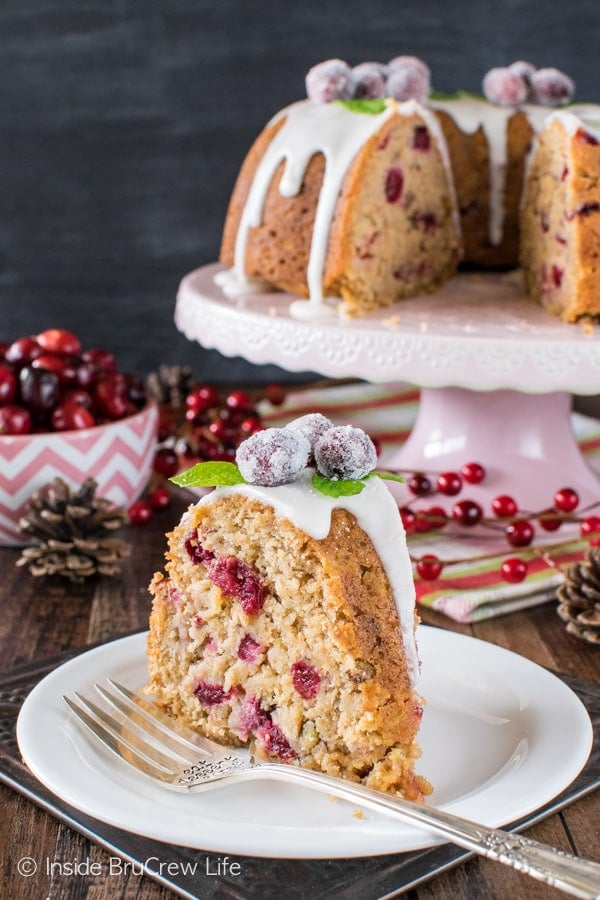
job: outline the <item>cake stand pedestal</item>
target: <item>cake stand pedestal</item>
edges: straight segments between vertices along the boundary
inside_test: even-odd
[[[273,363],[289,371],[317,371],[331,378],[356,377],[375,383],[405,381],[422,388],[417,420],[407,442],[393,458],[385,460],[386,467],[409,471],[457,471],[465,462],[478,461],[486,467],[486,478],[481,485],[469,485],[469,496],[486,506],[499,493],[512,493],[523,510],[539,511],[552,505],[553,492],[566,485],[578,491],[582,507],[600,501],[600,482],[583,458],[571,427],[571,394],[600,394],[600,330],[595,326],[565,325],[522,294],[519,273],[457,276],[435,294],[408,300],[360,319],[296,319],[289,310],[297,298],[281,293],[260,293],[230,300],[213,281],[221,267],[215,263],[192,272],[181,283],[175,311],[176,326],[190,339],[227,356],[240,356],[255,364]]]

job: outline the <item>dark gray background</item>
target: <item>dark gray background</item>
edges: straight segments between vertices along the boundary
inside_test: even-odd
[[[599,100],[600,0],[482,2],[478,0],[345,0],[308,0],[294,5],[246,0],[1,0],[0,15],[0,340],[55,326],[75,330],[86,345],[101,345],[116,353],[123,369],[145,374],[161,363],[190,363],[199,374],[222,382],[248,378],[260,383],[283,375],[275,370],[227,360],[178,335],[172,320],[177,283],[187,271],[216,259],[227,202],[240,163],[255,134],[278,108],[303,96],[305,72],[313,63],[335,55],[354,63],[412,52],[429,62],[436,90],[478,89],[486,69],[520,58],[565,69],[577,82],[577,100]]]

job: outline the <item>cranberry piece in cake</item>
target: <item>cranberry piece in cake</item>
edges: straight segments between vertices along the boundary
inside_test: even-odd
[[[293,686],[297,693],[305,699],[314,699],[318,692],[320,687],[321,679],[317,669],[310,663],[305,660],[300,660],[293,663],[291,667],[292,679]]]
[[[194,694],[200,702],[202,706],[209,707],[219,705],[226,702],[232,698],[233,691],[226,691],[222,685],[203,681],[199,681],[194,690]]]
[[[251,662],[255,662],[264,651],[263,646],[249,634],[245,634],[238,647],[237,654],[238,658],[244,661]]]
[[[199,564],[208,565],[214,558],[214,553],[205,549],[200,542],[197,530],[193,530],[185,539],[185,549],[189,557],[193,564]]]
[[[256,614],[262,608],[264,601],[264,590],[258,574],[246,563],[234,557],[223,557],[212,560],[208,567],[209,579],[225,593],[236,597],[245,612],[249,615]]]
[[[297,757],[297,754],[291,746],[281,729],[269,718],[259,729],[259,735],[262,739],[265,750],[269,755],[277,757],[283,761],[288,761]]]
[[[384,190],[386,201],[389,203],[395,203],[401,200],[404,182],[404,177],[402,169],[396,166],[389,169],[386,174]]]

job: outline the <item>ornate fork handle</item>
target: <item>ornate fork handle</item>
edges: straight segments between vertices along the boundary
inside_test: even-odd
[[[266,762],[250,770],[255,777],[269,777],[289,781],[290,779],[383,813],[418,823],[427,829],[445,837],[452,843],[494,860],[498,861],[576,897],[596,900],[600,899],[600,864],[577,857],[526,837],[477,824],[448,812],[408,801],[398,799],[359,785],[309,770]]]

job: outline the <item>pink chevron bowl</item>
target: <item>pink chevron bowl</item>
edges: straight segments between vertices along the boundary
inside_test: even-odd
[[[152,403],[137,413],[124,419],[78,431],[43,433],[20,436],[0,435],[0,546],[21,546],[28,542],[19,531],[18,523],[33,492],[50,483],[55,477],[59,477],[73,488],[79,487],[87,477],[93,477],[97,483],[97,495],[105,497],[117,505],[127,507],[141,495],[150,477],[156,446],[158,408]]]

